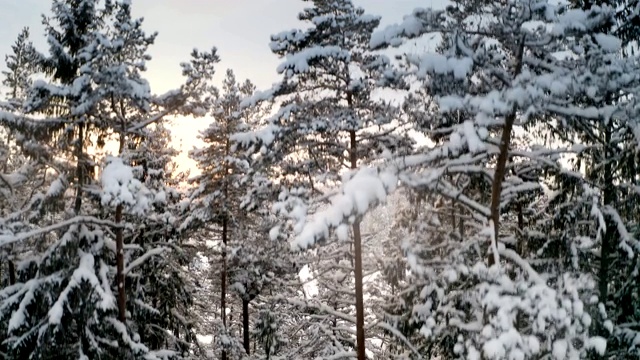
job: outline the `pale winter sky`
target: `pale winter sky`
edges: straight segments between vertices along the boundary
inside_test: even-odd
[[[222,61],[216,69],[220,77],[227,68],[232,68],[239,80],[250,79],[260,89],[267,88],[279,79],[275,70],[280,60],[269,51],[269,35],[301,26],[296,15],[310,3],[300,0],[132,0],[134,15],[145,18],[144,28],[148,33],[159,32],[156,42],[150,50],[153,60],[149,62],[147,77],[154,93],[162,93],[178,86],[182,80],[179,63],[188,60],[193,47],[204,50],[216,46]],[[47,51],[41,23],[42,15],[48,13],[52,2],[48,0],[0,0],[0,54],[7,54],[19,31],[25,26],[30,26],[33,43],[42,51]],[[438,6],[443,0],[353,0],[356,4],[363,7],[370,13],[382,16],[382,27],[398,22],[415,8]],[[173,130],[176,143],[184,150],[190,149],[196,142],[197,131],[207,126],[208,119],[183,119],[175,123]],[[1,67],[4,71],[4,60]]]

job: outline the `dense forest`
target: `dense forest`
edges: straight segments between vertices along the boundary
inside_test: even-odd
[[[418,8],[399,23],[382,28],[380,18],[346,0],[303,0],[306,7],[298,16],[304,27],[265,37],[265,44],[281,62],[278,82],[265,90],[220,68],[217,48],[184,54],[183,82],[166,94],[155,94],[144,74],[157,33],[148,33],[141,20],[132,16],[132,0],[51,0],[51,12],[43,16],[47,48],[35,48],[28,27],[21,31],[6,58],[0,114],[0,359],[358,359],[517,360],[640,359],[640,102],[640,59],[637,54],[640,31],[640,5],[637,1],[451,0],[445,9]],[[194,118],[211,122],[199,135],[203,145],[188,151],[198,168],[186,173],[178,166],[170,129]],[[436,45],[431,49],[409,46],[426,37]],[[226,74],[221,84],[214,79],[215,72]]]

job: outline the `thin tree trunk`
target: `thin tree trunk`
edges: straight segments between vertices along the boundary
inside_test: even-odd
[[[220,301],[221,307],[221,317],[224,328],[226,332],[226,281],[227,269],[226,256],[227,234],[227,218],[225,213],[222,220],[222,240],[223,244],[222,255],[222,261],[221,284],[221,297]],[[226,352],[223,348],[221,359],[226,360],[227,356]]]
[[[126,321],[126,296],[125,287],[124,264],[124,255],[123,232],[122,227],[118,226],[116,232],[116,250],[117,274],[118,298],[119,320],[124,324]],[[116,208],[115,221],[118,225],[122,222],[122,218],[123,206],[119,203]]]
[[[526,245],[525,229],[523,209],[522,203],[518,201],[517,208],[517,217],[518,229],[519,233],[517,237],[517,241],[516,250],[521,257],[525,257],[527,249]]]
[[[458,224],[460,238],[460,242],[464,242],[464,219],[463,217],[464,213],[464,209],[461,205],[459,208],[459,210],[460,218]]]
[[[117,267],[116,279],[118,290],[118,300],[119,320],[124,324],[126,324],[126,292],[125,285],[124,262],[124,247],[123,228],[120,226],[116,229],[116,269]],[[121,226],[123,212],[123,208],[122,204],[117,204],[115,212],[115,220],[116,224]],[[119,156],[122,156],[124,149],[126,139],[124,133],[124,120],[123,122],[123,132],[121,132],[119,142]]]
[[[455,233],[456,229],[456,213],[455,215],[456,202],[453,198],[451,201],[451,209],[450,213],[452,225],[452,233]]]
[[[606,308],[608,297],[609,271],[611,261],[610,257],[612,252],[612,244],[616,235],[616,227],[610,216],[606,216],[606,228],[605,233],[602,239],[601,253],[598,278],[600,301]],[[603,186],[604,192],[603,204],[605,208],[611,205],[615,202],[614,185],[613,171],[611,163],[613,156],[612,150],[610,146],[611,136],[611,129],[607,123],[604,130],[606,149],[605,148],[604,182]],[[602,336],[608,337],[608,331],[601,326],[600,332]]]
[[[243,305],[242,303],[243,319],[243,333],[244,347],[247,354],[248,355],[250,355],[250,351],[249,316],[249,300],[243,299],[242,298]]]
[[[10,245],[7,254],[8,273],[9,279],[9,285],[14,285],[16,281],[15,266],[12,260],[11,261],[11,256],[13,252],[13,245]],[[6,174],[8,171],[8,164],[11,153],[10,146],[9,148],[9,153],[6,158],[3,167],[2,172]],[[13,130],[10,129],[8,133],[7,132],[6,143],[9,147],[12,140],[13,134]],[[16,97],[17,87],[14,87],[13,92],[13,99],[17,98]],[[3,268],[0,264],[0,270]]]
[[[14,285],[16,282],[16,274],[14,262],[11,260],[9,260],[8,263],[9,281],[9,285]]]
[[[355,285],[356,307],[356,329],[357,351],[357,360],[365,360],[366,357],[365,352],[364,312],[363,295],[363,281],[362,258],[362,243],[360,226],[360,222],[357,218],[353,223],[355,274]],[[356,133],[353,129],[350,133],[350,150],[351,169],[357,169],[357,148]]]
[[[84,155],[83,151],[84,137],[84,124],[80,124],[78,130],[78,143],[76,148],[77,166],[76,170],[77,182],[76,196],[74,210],[76,215],[80,213],[82,201],[82,190],[84,178],[83,167],[84,166],[83,161]]]
[[[499,235],[500,209],[500,202],[502,186],[505,174],[511,139],[511,135],[513,127],[517,115],[515,107],[505,118],[505,124],[502,131],[501,140],[499,146],[499,153],[492,184],[491,202],[490,211],[491,212],[490,219],[493,223],[493,237],[491,240],[491,245],[497,247],[497,243]],[[522,61],[524,50],[525,36],[521,40],[519,51],[516,61],[516,67],[514,73],[514,77],[518,76],[522,69]],[[488,256],[488,261],[489,265],[493,265],[499,257],[497,253],[497,248],[492,248],[493,256]]]

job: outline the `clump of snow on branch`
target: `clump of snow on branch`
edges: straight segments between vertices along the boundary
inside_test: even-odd
[[[344,239],[345,228],[340,226],[349,221],[353,221],[357,217],[363,216],[366,212],[378,204],[385,201],[389,193],[395,190],[399,179],[393,172],[387,171],[382,172],[375,168],[362,168],[343,185],[342,193],[333,198],[330,206],[324,210],[315,214],[314,219],[304,225],[292,244],[292,249],[304,249],[314,245],[316,241],[328,237],[331,230],[339,228],[338,235]],[[306,221],[302,218],[297,220]]]
[[[286,70],[290,70],[294,73],[303,73],[309,71],[310,67],[310,62],[320,59],[331,58],[339,59],[348,61],[351,55],[350,52],[338,46],[315,46],[317,47],[307,48],[292,55],[288,55],[285,62],[280,65],[277,69],[278,73],[282,73]]]
[[[123,163],[122,159],[117,157],[108,157],[101,176],[102,192],[101,200],[103,205],[108,206],[113,206],[122,205],[130,211],[134,213],[142,214],[149,208],[152,201],[152,195],[148,189],[138,180],[134,176],[133,169]]]

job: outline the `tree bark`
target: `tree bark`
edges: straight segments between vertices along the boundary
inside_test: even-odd
[[[515,105],[514,108],[505,118],[505,124],[502,131],[501,140],[499,146],[499,153],[492,184],[490,212],[490,219],[493,223],[493,239],[491,239],[492,245],[497,245],[499,234],[500,212],[500,204],[502,185],[504,179],[509,151],[513,126],[517,115]],[[525,39],[523,35],[520,45],[516,60],[516,65],[514,73],[514,78],[521,74]],[[488,265],[493,265],[498,257],[496,250],[492,248],[493,256],[488,256]]]
[[[354,245],[355,275],[356,316],[357,360],[365,360],[366,356],[365,349],[364,315],[363,292],[363,281],[362,258],[362,243],[360,226],[360,222],[357,218],[353,225]],[[357,169],[357,148],[356,133],[353,129],[350,133],[350,153],[351,169]]]
[[[74,211],[77,216],[81,210],[82,198],[82,190],[84,178],[83,166],[84,166],[83,162],[84,154],[83,150],[84,136],[84,124],[80,124],[78,128],[78,143],[76,147],[77,167],[76,169],[77,183],[76,195],[74,207]]]
[[[243,305],[242,303],[243,319],[243,335],[244,347],[247,355],[250,355],[250,345],[249,322],[249,303],[250,301],[246,299],[242,299]]]
[[[221,317],[223,325],[226,332],[226,288],[227,262],[226,256],[227,234],[228,229],[227,218],[225,213],[222,220],[222,240],[223,244],[222,253],[222,261],[221,284],[221,297],[220,301],[221,307]],[[226,360],[227,356],[226,352],[223,348],[221,356],[221,360]]]
[[[119,320],[124,324],[126,324],[126,296],[124,266],[124,247],[123,228],[119,226],[116,230],[116,263],[117,271],[116,278],[118,293],[118,300]],[[122,204],[117,204],[115,212],[115,220],[116,224],[120,225],[122,221],[123,208]],[[124,149],[126,139],[124,133],[124,119],[123,122],[123,132],[120,133],[119,146],[119,156],[122,156]]]
[[[616,234],[616,227],[610,215],[606,215],[606,228],[605,233],[602,239],[601,254],[598,274],[599,300],[603,305],[607,306],[609,277],[610,259],[612,252],[612,247]],[[604,168],[603,204],[605,208],[612,205],[615,201],[614,184],[613,170],[611,162],[613,158],[613,152],[610,146],[611,138],[611,129],[607,123],[604,130],[605,142],[606,146],[604,159],[605,163]],[[608,332],[601,324],[599,332],[601,336],[608,337]]]
[[[16,276],[15,265],[13,261],[8,259],[9,285],[14,285],[16,282]]]
[[[118,301],[119,319],[123,324],[126,323],[126,296],[125,287],[124,264],[124,254],[123,233],[123,229],[119,226],[116,230],[116,250],[117,274],[116,278],[118,290]],[[116,208],[115,221],[118,226],[122,221],[122,217],[123,207],[120,203]]]

